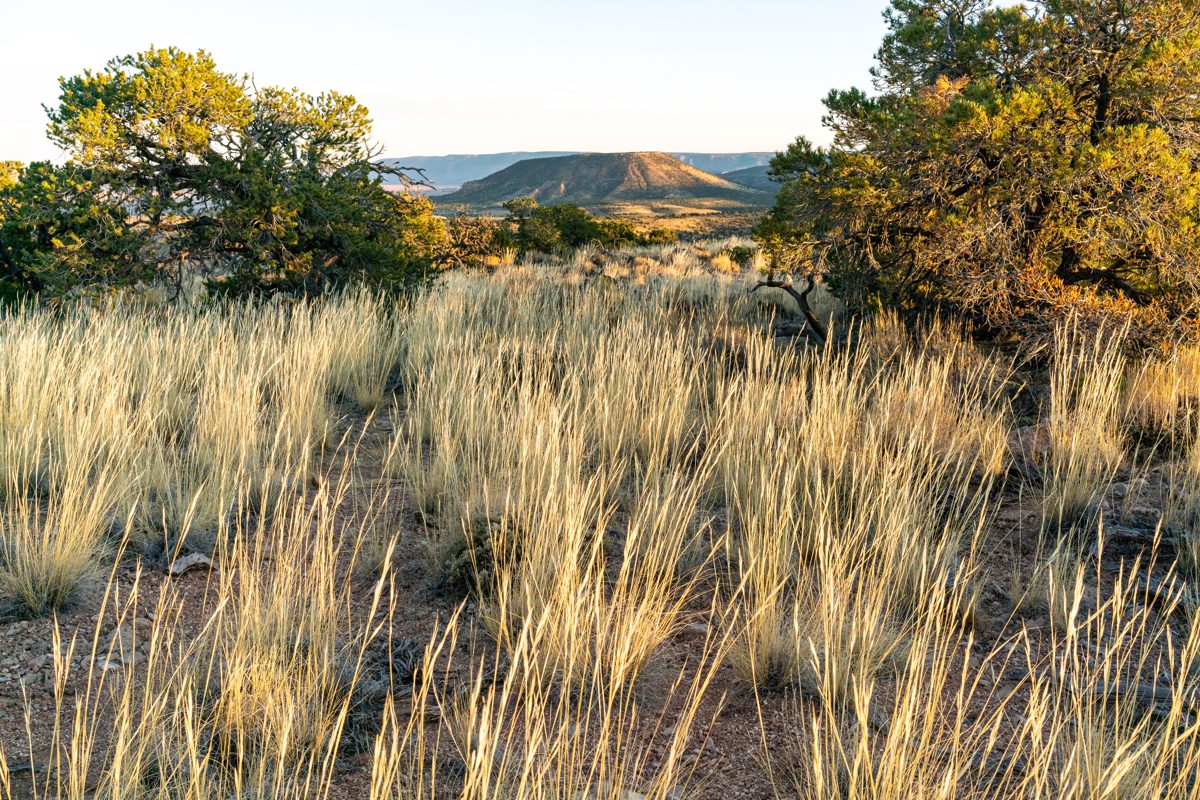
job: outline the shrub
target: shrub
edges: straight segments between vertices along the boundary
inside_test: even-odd
[[[477,266],[491,258],[499,258],[507,251],[515,247],[515,238],[506,226],[496,219],[473,217],[460,213],[449,219],[446,225],[446,237],[435,258],[435,263],[441,268]]]
[[[74,165],[55,166],[47,162],[35,162],[26,166],[9,164],[0,178],[0,304],[39,294],[62,294],[78,286],[105,287],[128,284],[151,278],[153,271],[137,259],[137,241],[126,225],[126,210],[101,195],[96,184]]]
[[[594,243],[606,247],[643,246],[672,243],[678,238],[674,231],[656,229],[646,233],[640,232],[634,224],[626,220],[596,218],[584,209],[572,204],[541,206],[531,197],[519,197],[504,204],[510,215],[510,224],[514,229],[515,243],[522,253],[534,251],[552,253],[564,249],[575,249]]]

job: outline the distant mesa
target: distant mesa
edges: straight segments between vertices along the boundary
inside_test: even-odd
[[[515,197],[530,196],[544,204],[567,203],[593,207],[621,203],[675,200],[723,200],[751,206],[770,204],[770,193],[704,171],[660,151],[627,153],[594,153],[524,159],[481,179],[466,182],[459,191],[438,197],[440,203],[494,208]]]
[[[580,151],[543,151],[523,152],[515,151],[489,154],[457,154],[438,156],[409,156],[385,159],[386,164],[421,169],[431,187],[425,191],[435,195],[456,191],[468,182],[484,178],[521,161],[543,158],[580,155]],[[767,165],[774,153],[768,152],[719,153],[674,152],[667,154],[688,165],[713,174],[720,174],[751,167]],[[395,179],[385,178],[385,183],[394,183]]]

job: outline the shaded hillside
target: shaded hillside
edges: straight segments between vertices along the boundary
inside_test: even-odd
[[[775,154],[771,152],[721,153],[672,153],[667,154],[687,164],[707,172],[725,177],[728,172],[752,167],[766,165]]]
[[[441,202],[482,207],[497,206],[514,197],[531,196],[543,203],[572,203],[583,206],[594,206],[633,201],[719,199],[751,205],[762,205],[770,201],[764,192],[723,179],[688,165],[664,153],[639,152],[635,153],[600,153],[524,160],[480,180],[468,182],[460,191],[439,198]]]
[[[776,194],[779,190],[780,184],[770,179],[769,172],[769,163],[723,173],[721,177],[736,183]]]
[[[540,151],[536,152],[508,152],[488,154],[456,154],[440,156],[408,156],[384,160],[388,164],[421,169],[437,192],[456,190],[469,181],[481,179],[521,161],[538,158],[580,155],[580,151]],[[668,154],[686,163],[707,172],[715,174],[768,163],[773,154],[768,152],[726,153],[709,153],[681,152]],[[385,183],[392,183],[395,179],[385,178]]]
[[[410,156],[383,160],[390,165],[420,169],[424,172],[426,179],[435,189],[441,191],[458,189],[467,182],[485,177],[525,159],[554,157],[577,154],[569,151],[541,151],[537,152],[512,152],[489,154],[459,154],[440,156]],[[386,176],[385,183],[396,182],[391,176]]]

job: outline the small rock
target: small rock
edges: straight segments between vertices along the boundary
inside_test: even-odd
[[[176,578],[183,576],[190,572],[198,570],[210,570],[214,567],[213,562],[209,557],[199,553],[194,553],[175,560],[169,566],[167,571],[171,577]]]
[[[1129,511],[1127,516],[1130,524],[1134,526],[1152,529],[1157,525],[1162,515],[1161,509],[1145,506],[1141,506],[1133,508]]]
[[[108,651],[122,663],[126,665],[136,664],[140,658],[137,647],[137,637],[133,628],[125,625],[119,625],[112,633],[109,640]]]
[[[1114,505],[1110,498],[1105,497],[1093,500],[1087,507],[1083,517],[1094,520],[1098,518],[1111,519],[1114,517]]]

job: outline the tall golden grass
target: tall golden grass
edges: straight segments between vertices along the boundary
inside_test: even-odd
[[[724,692],[751,692],[761,713],[761,753],[731,769],[766,773],[775,794],[809,798],[1196,797],[1198,610],[1185,583],[1197,563],[1179,534],[1180,578],[1152,597],[1137,576],[1162,552],[1125,562],[1116,576],[1087,558],[1090,543],[1103,553],[1103,522],[1087,515],[1126,461],[1125,429],[1155,425],[1180,437],[1168,520],[1192,520],[1200,467],[1181,367],[1127,366],[1117,347],[1063,328],[1051,358],[1040,485],[1015,487],[1007,435],[1016,423],[1017,359],[982,352],[956,327],[936,322],[913,334],[892,317],[858,323],[849,344],[814,350],[772,337],[772,320],[788,307],[727,263],[675,246],[610,263],[610,280],[597,280],[593,261],[447,275],[437,288],[402,303],[358,293],[306,303],[183,310],[128,306],[53,314],[29,308],[0,320],[0,595],[13,615],[65,614],[55,641],[52,720],[29,703],[29,748],[0,753],[0,798],[305,798],[312,797],[663,800],[708,796],[705,738],[719,733]],[[1049,555],[1015,573],[991,558],[1005,543],[995,515],[1014,495],[1040,513]],[[401,606],[438,587],[458,604],[411,646],[393,633]],[[990,639],[979,628],[983,593],[1016,573],[1018,616]],[[198,594],[152,574],[195,550],[215,561]],[[69,621],[98,615],[91,641],[80,640]],[[790,716],[783,747],[771,726],[781,708]],[[413,554],[426,568],[426,586],[411,585]],[[141,557],[133,591],[116,576]],[[685,668],[660,656],[687,643]],[[1154,389],[1156,370],[1168,370],[1174,388]],[[347,776],[342,762],[357,752],[361,774]]]

